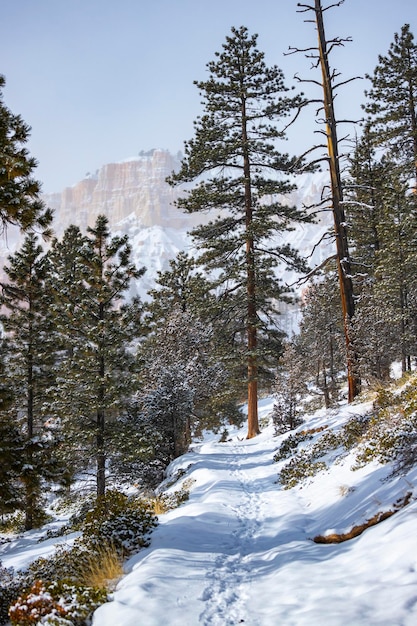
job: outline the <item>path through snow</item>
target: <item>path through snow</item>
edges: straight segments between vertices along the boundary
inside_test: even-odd
[[[337,545],[319,545],[310,540],[316,534],[334,528],[340,532],[392,503],[415,482],[416,472],[407,478],[408,483],[382,481],[389,469],[374,465],[352,473],[352,459],[346,459],[307,484],[290,490],[283,490],[277,483],[278,465],[272,460],[280,441],[269,427],[257,438],[246,441],[243,432],[225,444],[212,441],[199,444],[173,464],[173,472],[184,467],[193,482],[189,501],[177,509],[161,516],[160,523],[153,534],[151,544],[128,562],[129,573],[120,581],[112,601],[96,610],[93,626],[286,626],[411,626],[417,624],[417,561],[416,504],[411,505],[356,539]]]

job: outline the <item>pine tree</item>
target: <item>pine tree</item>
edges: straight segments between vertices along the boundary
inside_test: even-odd
[[[37,520],[42,500],[42,480],[53,478],[55,469],[52,449],[54,441],[44,415],[44,404],[47,397],[48,389],[53,381],[54,343],[53,327],[49,313],[50,302],[46,294],[45,283],[47,267],[41,246],[37,244],[36,236],[30,232],[26,237],[21,249],[9,258],[9,265],[4,268],[8,281],[3,283],[1,301],[7,312],[0,317],[8,338],[7,365],[7,378],[13,393],[13,401],[9,409],[15,423],[24,435],[24,444],[21,453],[23,464],[20,478],[24,485],[25,529],[31,529]]]
[[[355,340],[361,373],[369,380],[388,377],[390,361],[397,359],[402,361],[403,371],[411,367],[411,356],[416,337],[414,320],[416,315],[414,296],[416,292],[416,249],[413,210],[413,195],[409,193],[409,182],[401,182],[403,178],[390,153],[377,157],[376,139],[368,123],[353,157],[351,171],[351,188],[348,207],[349,234],[352,243],[354,276],[357,287],[358,320],[353,321]]]
[[[198,265],[194,259],[181,252],[170,263],[170,269],[158,275],[155,289],[148,291],[152,299],[146,306],[147,314],[147,326],[158,335],[158,329],[164,325],[169,317],[179,310],[188,314],[197,325],[206,325],[212,329],[210,348],[213,359],[217,359],[224,372],[224,384],[212,394],[210,403],[212,418],[211,428],[215,428],[225,418],[231,422],[240,421],[241,414],[236,407],[236,397],[241,397],[243,392],[241,381],[243,373],[235,363],[241,361],[241,357],[236,358],[236,340],[237,318],[236,312],[230,313],[230,298],[218,297],[216,293],[216,282],[208,280],[198,269]]]
[[[212,328],[194,317],[177,304],[171,311],[166,320],[147,340],[141,348],[143,361],[142,382],[144,392],[141,398],[143,425],[153,432],[152,439],[156,442],[154,457],[160,459],[166,465],[173,459],[186,451],[193,435],[200,433],[211,417],[207,412],[212,396],[218,393],[225,383],[224,371],[213,357],[211,349],[212,341]]]
[[[384,302],[383,310],[388,324],[393,324],[397,327],[399,340],[398,345],[400,349],[398,356],[401,360],[403,372],[411,369],[411,359],[415,352],[415,344],[417,340],[415,322],[417,311],[415,307],[415,296],[417,292],[416,274],[417,270],[417,246],[415,220],[413,209],[415,198],[407,193],[408,186],[395,179],[396,171],[387,179],[384,194],[384,209],[380,225],[382,244],[377,256],[376,273],[377,279],[374,290],[376,298],[376,304]]]
[[[214,287],[197,267],[196,261],[184,252],[180,252],[177,257],[169,262],[169,270],[158,273],[156,280],[156,287],[148,292],[151,300],[147,307],[148,313],[148,323],[152,326],[160,324],[165,321],[174,308],[180,307],[182,312],[188,312],[209,319],[210,311],[213,307],[213,297],[210,292]]]
[[[3,336],[0,340],[0,455],[0,491],[1,495],[0,502],[0,515],[13,512],[21,507],[21,503],[24,496],[20,479],[23,467],[22,452],[24,448],[24,441],[22,433],[12,416],[10,410],[13,400],[11,384],[7,379],[7,367],[5,363],[5,357],[7,349],[7,341]]]
[[[106,487],[106,463],[111,457],[113,432],[117,427],[117,420],[132,394],[134,357],[129,349],[138,333],[138,304],[136,300],[130,305],[122,305],[131,280],[140,277],[145,270],[138,270],[130,260],[131,250],[127,237],[111,237],[106,216],[99,216],[94,227],[88,229],[88,236],[84,238],[76,227],[70,227],[64,234],[62,242],[55,242],[50,257],[53,279],[51,286],[55,294],[55,318],[60,337],[60,345],[63,349],[52,406],[55,415],[61,417],[67,441],[77,445],[76,454],[89,462],[91,458],[95,460],[97,495],[104,495]]]
[[[343,318],[340,311],[338,290],[337,286],[338,282],[335,273],[330,273],[321,280],[310,285],[302,297],[302,317],[299,334],[294,338],[293,345],[298,355],[305,380],[323,397],[326,409],[337,401],[339,388],[338,375],[344,366],[344,341]]]
[[[51,234],[49,227],[52,220],[52,211],[46,207],[40,198],[40,183],[33,178],[33,172],[37,164],[35,159],[29,156],[28,150],[24,147],[28,140],[30,129],[24,122],[20,116],[14,114],[5,106],[2,96],[2,89],[5,85],[5,78],[0,74],[0,229],[4,231],[8,225],[17,225],[24,231],[33,228],[39,228],[46,238]]]
[[[375,272],[376,258],[382,244],[381,240],[380,225],[384,204],[384,190],[387,175],[390,170],[390,165],[385,158],[377,157],[377,150],[372,132],[369,124],[365,124],[362,137],[358,141],[350,161],[349,180],[346,185],[346,210],[349,238],[352,257],[352,267],[356,290],[360,290],[362,284],[372,282],[375,278]]]
[[[259,433],[257,408],[258,390],[259,329],[262,325],[266,329],[271,318],[275,317],[274,305],[282,296],[284,290],[274,275],[274,268],[282,261],[300,270],[302,264],[296,252],[289,246],[280,244],[276,235],[291,228],[294,221],[306,220],[306,216],[294,208],[281,204],[278,196],[287,194],[293,188],[283,174],[295,168],[295,160],[277,151],[276,141],[285,137],[284,120],[299,110],[303,102],[300,96],[288,97],[282,71],[276,66],[268,68],[264,61],[264,54],[257,49],[257,35],[250,36],[246,27],[232,28],[232,35],[227,37],[221,53],[216,53],[216,60],[207,64],[210,75],[207,81],[195,82],[204,99],[205,113],[195,121],[195,138],[185,143],[185,156],[180,171],[169,179],[170,184],[197,181],[196,185],[177,203],[178,207],[188,212],[213,210],[217,215],[214,220],[193,230],[192,234],[202,252],[199,262],[209,271],[220,271],[218,282],[226,293],[232,293],[244,309],[245,353],[247,368],[248,412],[248,439]]]
[[[274,392],[274,403],[272,417],[275,429],[275,433],[279,435],[293,429],[302,424],[302,420],[300,408],[300,401],[306,395],[307,389],[305,382],[305,378],[304,363],[300,360],[295,347],[293,343],[286,343],[283,355],[279,361]]]
[[[377,65],[372,76],[366,75],[372,84],[371,89],[365,92],[368,101],[364,108],[370,119],[374,136],[377,143],[385,148],[401,170],[403,180],[414,179],[414,185],[417,185],[417,45],[411,32],[409,23],[402,27],[400,34],[396,33],[386,56],[379,55]]]

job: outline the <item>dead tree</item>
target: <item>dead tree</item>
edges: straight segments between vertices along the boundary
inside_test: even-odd
[[[360,392],[360,379],[355,366],[356,358],[350,336],[350,322],[355,312],[355,303],[351,271],[351,266],[344,208],[343,203],[343,191],[341,178],[338,133],[338,122],[336,118],[334,109],[335,89],[355,79],[353,78],[334,84],[338,74],[330,69],[329,54],[334,47],[342,45],[350,39],[338,39],[326,40],[323,16],[325,10],[343,4],[343,0],[323,8],[320,0],[315,0],[313,5],[298,3],[298,12],[314,12],[314,19],[308,21],[315,23],[318,35],[318,46],[302,50],[290,48],[290,52],[305,52],[309,58],[314,59],[314,67],[321,69],[321,81],[312,80],[308,81],[297,79],[301,82],[310,82],[320,86],[323,92],[323,97],[320,101],[320,110],[324,110],[324,122],[325,128],[323,132],[326,138],[326,155],[325,159],[328,163],[330,176],[331,202],[333,216],[336,247],[336,257],[339,280],[341,303],[344,322],[347,362],[348,398],[350,403]]]

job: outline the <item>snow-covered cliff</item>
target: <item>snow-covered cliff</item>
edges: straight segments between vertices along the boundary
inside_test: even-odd
[[[84,233],[88,226],[93,226],[99,213],[108,216],[111,231],[115,234],[127,234],[131,242],[134,259],[138,267],[146,266],[147,271],[132,291],[143,296],[153,287],[157,272],[168,268],[169,260],[175,257],[180,250],[191,249],[191,241],[187,233],[197,224],[212,217],[203,214],[186,215],[172,205],[182,191],[178,187],[174,189],[167,184],[166,177],[180,166],[180,155],[174,156],[165,150],[157,149],[120,162],[107,164],[75,185],[60,192],[44,196],[45,203],[54,210],[55,217],[53,227],[58,238],[70,224],[77,224]],[[297,225],[294,231],[283,234],[284,240],[298,249],[303,255],[308,256],[315,250],[309,262],[312,267],[331,254],[332,242],[322,243],[314,249],[324,232],[329,229],[329,217],[326,213],[321,222],[315,225]],[[288,199],[289,204],[310,206],[320,198],[328,175],[324,174],[306,174],[297,179],[297,188]],[[0,243],[0,260],[2,268],[11,253],[20,245],[16,232],[10,232],[8,238]],[[289,333],[296,327],[296,316],[294,308],[283,310],[284,325]],[[283,267],[281,277],[289,284],[293,283],[297,276],[286,273]]]

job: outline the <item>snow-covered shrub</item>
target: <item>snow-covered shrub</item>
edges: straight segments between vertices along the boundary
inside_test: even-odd
[[[17,510],[17,511],[2,516],[0,523],[0,531],[6,533],[10,532],[13,533],[20,533],[24,531],[24,527],[25,515],[23,511]]]
[[[105,497],[96,499],[82,519],[78,514],[73,522],[73,527],[82,532],[81,536],[75,540],[72,546],[57,546],[54,553],[49,558],[39,558],[33,562],[25,573],[27,583],[29,587],[36,578],[47,582],[56,581],[70,581],[77,584],[82,583],[90,576],[92,560],[100,564],[104,559],[108,564],[108,554],[110,549],[116,560],[131,554],[148,544],[150,531],[156,524],[156,517],[153,513],[151,503],[137,498],[131,498],[122,493],[115,491],[108,491]]]
[[[0,565],[0,625],[4,625],[8,623],[9,619],[8,611],[10,606],[17,598],[23,589],[23,584],[20,576],[11,568],[6,568]]]
[[[289,489],[295,486],[307,478],[312,477],[321,471],[327,468],[326,464],[322,461],[313,461],[311,454],[304,450],[302,450],[285,465],[279,474],[279,479],[281,484],[285,489]]]
[[[28,626],[40,624],[51,626],[85,626],[90,623],[89,619],[96,608],[107,601],[107,591],[100,589],[70,584],[62,581],[49,583],[36,580],[28,592],[21,595],[9,609],[10,623],[14,626]]]
[[[120,554],[128,555],[138,550],[149,543],[148,535],[157,522],[150,503],[140,498],[130,497],[116,490],[108,490],[105,496],[97,498],[93,508],[87,513],[85,521],[82,525],[83,540],[90,550],[94,550],[94,546],[105,543],[113,545]]]
[[[338,432],[330,430],[321,435],[311,448],[311,455],[313,459],[319,458],[331,451],[341,448],[345,451],[349,451],[360,443],[369,428],[369,423],[370,419],[369,415],[357,415],[348,420]]]
[[[47,558],[41,557],[32,562],[25,573],[29,586],[34,580],[39,579],[44,581],[65,580],[76,582],[82,581],[83,575],[83,571],[87,568],[89,557],[89,552],[87,547],[81,539],[77,539],[71,547],[60,545],[55,547],[55,552]]]
[[[151,499],[153,510],[157,515],[165,513],[178,507],[189,499],[190,489],[191,486],[194,481],[193,479],[186,479],[183,483],[180,489],[170,493],[161,493]]]
[[[295,433],[294,435],[290,434],[282,443],[276,454],[274,455],[273,460],[276,462],[289,458],[294,452],[297,448],[299,444],[305,441],[313,439],[313,437],[310,433],[302,431],[304,432]]]

